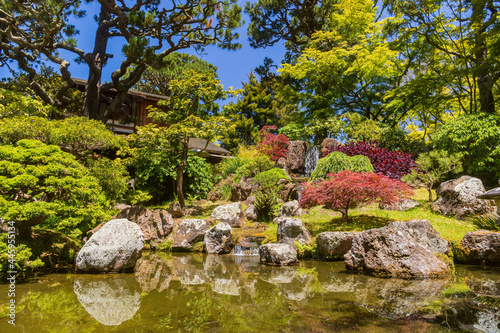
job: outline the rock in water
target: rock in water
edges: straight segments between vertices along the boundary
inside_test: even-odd
[[[298,262],[297,257],[297,252],[294,246],[287,244],[266,244],[259,247],[259,254],[261,263],[269,265],[276,265],[281,266],[290,265],[294,264]]]
[[[235,203],[219,206],[215,208],[211,215],[211,217],[220,222],[224,222],[228,224],[233,227],[237,227],[238,228],[242,226],[245,218],[240,202],[235,202]]]
[[[363,231],[353,238],[351,250],[345,255],[344,260],[347,269],[359,271],[376,276],[410,278],[422,278],[441,277],[449,275],[451,271],[447,263],[433,254],[442,251],[448,251],[444,244],[445,240],[439,242],[437,233],[427,220],[406,222],[393,222],[382,228]]]
[[[231,252],[233,246],[232,231],[231,226],[224,222],[222,222],[209,229],[205,232],[204,243],[204,251],[210,254],[226,254]]]
[[[455,215],[457,219],[463,219],[468,216],[473,215],[480,215],[492,213],[493,209],[489,201],[481,199],[477,199],[477,197],[485,192],[485,189],[480,179],[467,176],[463,176],[458,179],[450,180],[440,184],[436,192],[438,199],[432,206],[432,210],[444,215]]]
[[[322,232],[316,236],[318,256],[328,259],[332,259],[343,260],[346,253],[351,249],[353,237],[358,233],[352,232]]]
[[[171,214],[166,210],[158,209],[152,210],[137,206],[133,206],[123,210],[115,216],[118,219],[126,219],[139,225],[145,237],[145,242],[157,242],[163,240],[172,232],[173,226],[173,220]]]
[[[472,232],[467,232],[459,244],[457,254],[457,259],[458,261],[470,264],[486,264],[496,266],[500,266],[500,233],[484,230],[480,230]]]
[[[141,257],[141,253],[144,243],[144,235],[138,225],[125,219],[116,219],[108,222],[87,241],[78,254],[76,258],[76,265],[77,271],[94,272],[120,272],[133,270],[137,260]]]
[[[177,230],[174,236],[173,245],[173,249],[180,251],[190,251],[195,243],[200,242],[204,240],[205,232],[211,225],[206,221],[201,219],[187,219],[182,221]]]

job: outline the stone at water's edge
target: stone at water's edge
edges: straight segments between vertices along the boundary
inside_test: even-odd
[[[305,170],[305,163],[306,151],[310,143],[303,141],[291,141],[288,147],[287,164],[287,168],[290,173],[299,174],[304,174]]]
[[[203,247],[205,252],[209,254],[225,254],[230,253],[233,247],[232,230],[230,225],[224,222],[222,222],[209,229],[205,232],[204,241]]]
[[[455,250],[457,261],[469,264],[484,264],[496,266],[500,266],[500,233],[484,230],[480,230],[472,232],[467,232]]]
[[[431,278],[447,276],[451,273],[450,267],[444,260],[437,257],[434,253],[441,253],[448,250],[445,239],[441,241],[439,235],[426,220],[406,222],[392,222],[383,228],[367,230],[358,234],[353,238],[351,250],[345,255],[344,260],[347,269],[360,271],[366,274],[388,277],[413,278]]]
[[[317,246],[317,251],[319,256],[328,259],[335,260],[343,260],[346,253],[351,249],[353,237],[358,233],[356,232],[324,232],[319,234],[316,238]]]
[[[195,243],[200,242],[204,240],[205,232],[211,226],[207,221],[200,219],[187,219],[182,221],[177,230],[174,236],[173,244],[172,246],[173,250],[182,251],[190,251]]]
[[[172,232],[173,226],[173,220],[171,215],[168,211],[159,209],[155,210],[152,210],[137,206],[133,206],[123,210],[114,217],[118,219],[126,219],[139,225],[144,235],[145,242],[157,242],[164,239]]]
[[[488,200],[477,199],[477,197],[485,192],[485,189],[480,179],[467,176],[463,176],[457,179],[450,180],[440,184],[436,192],[438,199],[432,206],[432,210],[444,215],[455,215],[457,219],[463,219],[468,216],[473,215],[480,215],[493,213],[493,208]]]
[[[266,244],[259,247],[260,262],[264,264],[270,265],[274,265],[283,266],[295,264],[298,262],[297,257],[297,252],[294,246],[287,244]]]
[[[76,260],[76,265],[77,271],[94,272],[122,272],[134,269],[137,259],[141,258],[141,253],[144,243],[144,235],[138,225],[125,219],[116,219],[108,222],[87,241],[77,255]]]
[[[215,208],[211,215],[212,218],[220,222],[227,222],[230,226],[239,228],[242,227],[245,218],[240,202],[236,202],[234,203],[220,206]]]
[[[307,244],[312,242],[312,238],[309,232],[300,219],[284,217],[278,218],[277,239],[279,243],[284,243],[293,244],[294,241],[298,242],[302,245]]]

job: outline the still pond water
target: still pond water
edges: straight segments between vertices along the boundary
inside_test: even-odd
[[[0,319],[0,332],[240,332],[500,332],[500,270],[468,266],[458,266],[450,279],[416,280],[383,279],[346,273],[342,262],[328,262],[306,261],[295,267],[271,267],[260,265],[257,256],[182,254],[166,255],[147,252],[138,263],[135,274],[92,275],[74,274],[57,274],[47,275],[16,285],[17,314],[15,328],[8,324],[5,316]],[[7,305],[7,285],[0,285],[0,312],[4,313]]]

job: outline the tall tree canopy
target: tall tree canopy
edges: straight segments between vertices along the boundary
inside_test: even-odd
[[[99,6],[99,13],[96,18],[97,26],[93,48],[87,51],[80,46],[76,37],[78,32],[71,22],[85,15],[81,0],[73,0],[33,1],[29,0],[13,1],[0,0],[0,48],[2,61],[13,60],[30,77],[32,89],[48,104],[60,107],[70,103],[64,92],[77,84],[72,78],[70,68],[71,61],[62,57],[63,51],[77,57],[77,62],[88,66],[89,72],[83,106],[83,114],[89,118],[105,120],[121,105],[129,89],[136,84],[148,66],[162,67],[165,56],[176,51],[193,47],[200,49],[209,44],[216,44],[224,48],[235,49],[241,46],[232,42],[238,35],[232,31],[241,24],[241,8],[236,5],[236,0],[190,0],[174,1],[166,3],[158,0],[125,1],[103,0],[86,0],[89,6]],[[36,65],[43,61],[49,61],[58,66],[65,83],[53,94],[49,94],[36,80]],[[124,60],[111,75],[111,82],[101,83],[103,67],[113,55],[108,49],[108,43],[117,38],[123,42],[122,49]],[[99,113],[99,103],[104,93],[114,88],[117,94],[103,113]]]

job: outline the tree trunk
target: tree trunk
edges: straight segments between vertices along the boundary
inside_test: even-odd
[[[482,112],[493,114],[495,113],[495,106],[493,92],[494,81],[489,71],[491,67],[488,60],[487,44],[485,38],[485,33],[478,32],[475,36],[475,62],[476,62],[474,70],[478,87],[479,93],[480,108]]]
[[[96,32],[95,39],[94,48],[91,59],[85,59],[89,66],[89,74],[85,90],[83,113],[87,118],[102,120],[99,113],[101,88],[102,84],[101,83],[102,69],[107,60],[106,52],[108,39],[109,39],[109,28],[107,22],[111,16],[101,5],[101,10],[99,15],[98,28]]]
[[[183,192],[183,172],[187,163],[188,153],[188,138],[184,138],[183,141],[183,149],[181,157],[181,161],[176,170],[177,174],[177,186],[176,190],[179,203],[182,208],[186,207],[185,206],[185,200]]]
[[[348,215],[348,208],[342,208],[338,210],[342,215],[341,218],[341,220],[343,224],[348,224],[349,220]]]
[[[433,184],[432,184],[427,187],[427,188],[429,195],[429,202],[433,202],[433,198],[432,189]]]

